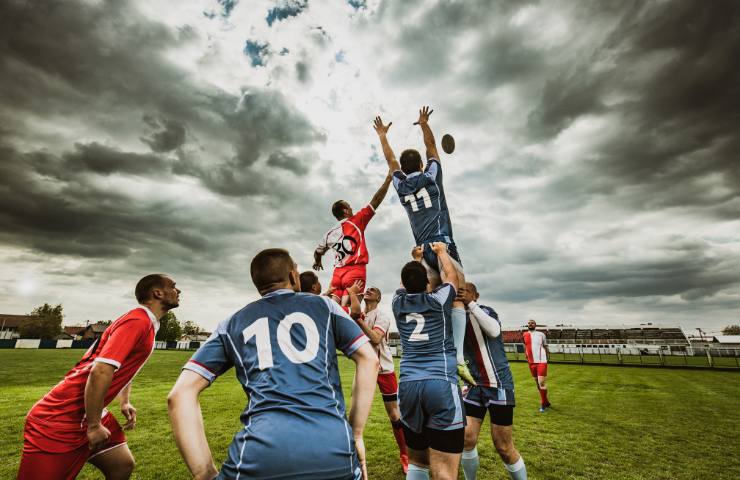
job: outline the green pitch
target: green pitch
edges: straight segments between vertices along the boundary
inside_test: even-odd
[[[740,478],[740,372],[728,372],[554,364],[549,367],[551,399],[555,408],[544,414],[537,413],[538,395],[525,363],[515,362],[512,366],[516,380],[515,441],[526,462],[530,479],[654,479]],[[166,410],[166,395],[190,353],[156,351],[134,382],[132,400],[138,411],[138,428],[128,433],[129,445],[138,461],[133,479],[189,479],[171,436]],[[0,438],[0,479],[14,478],[19,462],[24,416],[34,402],[47,392],[82,355],[82,350],[0,350],[0,416],[2,423]],[[237,418],[247,402],[231,371],[213,384],[201,398],[207,433],[216,462],[222,461],[233,434],[241,428]],[[379,479],[403,479],[397,459],[397,450],[379,393],[365,432],[370,476]],[[487,422],[478,447],[481,458],[480,479],[508,479],[493,449]],[[346,400],[352,379],[351,361],[340,362]],[[102,478],[94,467],[86,466],[79,478],[85,479]],[[120,413],[115,404],[109,408],[120,419]]]

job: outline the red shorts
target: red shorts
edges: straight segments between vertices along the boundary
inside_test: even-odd
[[[397,401],[398,387],[397,380],[394,372],[390,372],[388,373],[379,373],[377,377],[377,384],[379,387],[384,402]]]
[[[26,480],[42,479],[49,480],[73,480],[79,473],[87,461],[91,458],[110,449],[126,443],[126,437],[121,427],[113,415],[109,413],[100,422],[112,433],[107,443],[95,451],[90,450],[87,441],[86,430],[75,432],[75,438],[73,442],[65,443],[49,439],[44,429],[50,429],[48,425],[27,419],[24,430],[24,445],[17,480]]]
[[[538,376],[545,377],[547,376],[547,363],[529,363],[529,367],[531,374],[536,379]]]
[[[364,286],[360,289],[360,293],[364,292],[366,280],[366,264],[360,265],[352,265],[341,267],[336,267],[333,272],[331,283],[331,286],[335,288],[333,294],[340,298],[347,294],[347,290],[356,280],[362,280]]]

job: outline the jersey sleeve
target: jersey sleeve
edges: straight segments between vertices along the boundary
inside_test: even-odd
[[[441,165],[438,159],[434,158],[430,158],[427,162],[425,170],[424,175],[431,180],[436,182],[437,180],[438,174],[441,170]]]
[[[331,326],[336,347],[349,357],[364,344],[369,342],[368,338],[354,320],[346,314],[338,304],[332,300],[322,296],[330,309]]]
[[[193,355],[183,367],[183,369],[192,371],[200,375],[207,380],[210,384],[219,376],[226,372],[233,366],[233,362],[229,355],[229,351],[225,343],[227,334],[226,327],[228,320],[221,323],[208,339]]]
[[[547,345],[547,338],[545,334],[541,332],[541,339],[542,345]]]
[[[378,315],[375,323],[373,329],[381,330],[384,334],[388,332],[390,325],[390,321],[386,314],[382,312],[378,312]]]
[[[448,283],[444,283],[431,292],[430,294],[438,303],[444,307],[448,304],[451,305],[454,300],[456,296],[456,289],[452,284]]]
[[[375,209],[369,204],[355,214],[354,219],[359,228],[364,231],[369,222],[375,214]]]
[[[406,175],[401,171],[397,170],[393,172],[392,177],[392,182],[395,189],[398,190],[399,187],[402,181],[406,179]]]
[[[110,326],[111,331],[105,344],[100,351],[94,362],[99,362],[111,365],[118,369],[128,356],[133,349],[138,345],[149,332],[153,326],[149,318],[132,317],[134,316],[117,321]]]
[[[316,251],[320,253],[322,255],[326,253],[330,248],[328,241],[328,238],[331,231],[330,231],[326,233],[325,233],[321,240],[318,244],[316,248]]]

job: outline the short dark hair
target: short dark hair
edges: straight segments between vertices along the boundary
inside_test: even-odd
[[[417,150],[413,149],[406,149],[401,153],[400,160],[400,164],[402,172],[406,174],[410,174],[421,170],[421,162],[422,162],[420,154]]]
[[[473,293],[478,293],[477,287],[474,283],[470,282],[467,282],[466,288],[469,284],[472,288]]]
[[[337,220],[341,220],[344,218],[344,214],[345,204],[347,204],[347,202],[343,200],[338,200],[332,204],[332,213]]]
[[[158,273],[156,274],[150,274],[145,276],[139,280],[135,288],[135,296],[138,303],[142,303],[150,299],[152,291],[157,288],[161,289],[165,287],[164,279],[167,275]]]
[[[250,267],[250,272],[252,280],[257,290],[261,293],[276,284],[284,282],[288,279],[291,271],[293,271],[294,263],[288,251],[280,248],[270,248],[260,252],[252,259]]]
[[[309,292],[314,284],[318,281],[318,277],[316,273],[310,270],[300,273],[300,287],[302,292]]]
[[[420,293],[425,291],[428,283],[426,268],[419,261],[411,261],[405,264],[401,272],[401,279],[404,287],[408,293]]]

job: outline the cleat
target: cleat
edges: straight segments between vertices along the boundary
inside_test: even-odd
[[[538,413],[545,413],[546,411],[546,407],[544,406],[540,406],[538,411],[540,412]]]
[[[457,371],[460,378],[467,383],[474,386],[477,385],[468,368],[465,363],[457,363]]]
[[[544,405],[544,408],[548,409],[551,408],[551,404],[552,403],[548,402]]]
[[[399,459],[403,470],[403,473],[406,474],[408,473],[408,456],[404,454],[401,454]]]

